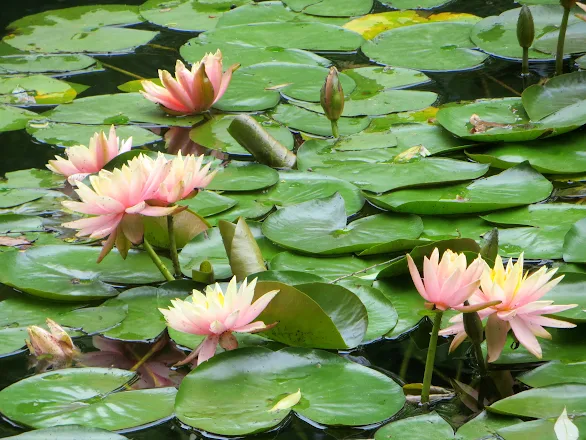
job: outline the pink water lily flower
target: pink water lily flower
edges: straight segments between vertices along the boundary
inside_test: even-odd
[[[144,228],[140,218],[141,215],[158,217],[172,214],[177,207],[153,206],[149,203],[171,170],[171,163],[161,154],[154,160],[142,154],[114,171],[101,170],[99,174],[90,177],[91,188],[80,182],[76,191],[82,201],[65,201],[61,204],[73,211],[92,216],[63,224],[66,227],[79,230],[76,236],[98,239],[108,237],[98,261],[102,260],[115,245],[125,258],[131,243],[136,244],[142,243]]]
[[[167,70],[159,70],[159,77],[163,87],[158,85],[151,81],[146,80],[141,82],[143,89],[142,94],[151,101],[160,104],[171,114],[194,114],[206,111],[222,97],[227,89],[231,80],[232,74],[239,66],[237,63],[224,72],[223,71],[221,50],[218,50],[215,54],[207,53],[201,61],[194,64],[190,70],[179,60],[177,60],[175,70],[175,79]]]
[[[448,249],[444,252],[440,262],[439,257],[439,251],[436,247],[429,258],[424,257],[423,268],[424,277],[422,278],[411,256],[407,255],[409,270],[415,286],[419,293],[429,304],[442,311],[452,308],[460,307],[478,288],[484,267],[484,262],[480,256],[468,266],[466,257],[463,253],[457,254]]]
[[[498,359],[505,345],[508,332],[512,330],[518,341],[537,358],[542,358],[542,350],[536,337],[551,339],[551,335],[542,327],[571,328],[576,325],[564,321],[543,316],[561,312],[576,307],[576,304],[566,305],[552,305],[553,301],[541,301],[540,299],[560,282],[564,276],[551,279],[558,269],[548,270],[545,266],[533,273],[523,272],[523,253],[514,265],[509,259],[506,270],[499,255],[492,270],[486,263],[481,279],[481,287],[469,300],[470,304],[478,304],[493,301],[501,301],[501,303],[478,311],[481,318],[488,318],[485,329],[488,351],[488,361],[493,362]],[[455,349],[466,337],[461,314],[450,320],[454,325],[440,331],[441,335],[456,335],[452,343],[451,350]]]
[[[170,327],[182,332],[198,335],[206,335],[205,339],[181,364],[188,363],[196,357],[198,365],[212,357],[219,342],[224,349],[229,350],[237,348],[238,344],[231,332],[254,333],[271,328],[261,321],[254,321],[276,295],[280,291],[276,290],[265,293],[252,304],[257,278],[248,284],[245,278],[238,289],[235,276],[229,282],[225,295],[218,284],[207,286],[205,295],[199,291],[194,290],[190,301],[185,301],[178,299],[172,301],[172,306],[168,309],[159,309]]]
[[[202,167],[204,155],[197,157],[189,154],[184,160],[180,151],[178,156],[171,161],[170,171],[155,193],[153,198],[167,204],[172,204],[180,200],[193,196],[198,189],[203,189],[211,182],[217,171],[217,170],[210,172],[211,162]]]
[[[67,160],[57,155],[55,160],[50,160],[46,167],[57,174],[63,175],[67,177],[70,184],[75,186],[77,181],[83,180],[89,175],[99,171],[112,159],[121,154],[130,150],[132,146],[132,137],[122,141],[117,137],[115,127],[111,126],[108,137],[103,131],[99,133],[95,133],[90,140],[89,147],[82,145],[71,146],[65,149],[65,153]]]

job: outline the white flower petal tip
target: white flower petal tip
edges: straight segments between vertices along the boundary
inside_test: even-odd
[[[268,410],[269,413],[273,413],[278,411],[287,410],[291,409],[291,408],[299,403],[301,399],[301,392],[299,388],[298,391],[294,393],[288,395],[277,402],[272,408]]]

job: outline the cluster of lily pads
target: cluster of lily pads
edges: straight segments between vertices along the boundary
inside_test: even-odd
[[[554,63],[561,23],[568,20],[563,57],[585,53],[586,24],[572,1],[526,0],[535,34],[527,51],[533,84],[511,97],[441,104],[432,80],[450,71],[480,69],[494,57],[519,62],[524,52],[517,33],[521,7],[486,18],[446,11],[452,3],[441,0],[295,0],[267,1],[149,0],[139,6],[116,5],[84,6],[39,13],[11,22],[0,45],[0,132],[22,130],[59,154],[65,146],[89,145],[91,136],[115,125],[118,138],[134,140],[102,165],[68,181],[46,169],[8,171],[0,187],[0,363],[29,350],[37,374],[1,384],[0,413],[17,426],[39,430],[17,435],[22,439],[45,435],[116,439],[123,436],[106,432],[134,430],[175,419],[205,435],[248,435],[272,429],[296,416],[319,427],[371,427],[375,439],[425,437],[452,439],[505,438],[573,439],[586,430],[586,346],[581,335],[586,317],[586,209],[583,205],[585,170],[586,77],[579,57],[570,72],[537,83],[539,62]],[[566,277],[541,299],[579,307],[551,312],[551,317],[577,324],[577,328],[539,332],[543,365],[510,333],[499,356],[484,367],[484,335],[448,354],[449,339],[439,339],[431,403],[419,408],[422,376],[408,372],[410,365],[425,361],[429,310],[409,275],[408,256],[421,269],[434,250],[464,253],[472,261],[480,252],[487,262],[524,255],[532,265],[553,265]],[[71,184],[98,192],[96,171],[106,178],[136,161],[176,163],[178,155],[205,155],[204,162],[216,172],[212,180],[156,204],[149,197],[149,206],[177,206],[172,229],[163,217],[141,217],[141,237],[118,243],[115,234],[74,234],[66,225],[84,224]],[[220,49],[225,66],[239,64],[224,94],[209,96],[202,109],[187,101],[161,100],[161,85],[170,89],[168,76],[146,79],[116,65],[116,58],[146,49],[179,55],[188,67]],[[216,336],[182,330],[182,314],[206,304],[212,308],[235,300],[234,278],[251,282],[255,300],[270,299],[259,311],[262,331],[237,317]],[[234,131],[246,112],[261,144],[289,150],[287,167],[264,161]],[[320,97],[334,54],[340,68],[338,79],[345,103],[333,133],[331,111]],[[383,365],[403,364],[399,375],[356,362],[355,354],[379,344],[402,356]],[[118,85],[120,93],[96,95],[83,79],[106,68],[134,78]],[[119,247],[104,258],[100,244],[109,235]],[[178,48],[164,46],[169,31],[187,41]],[[221,283],[207,292],[207,303],[190,291]],[[214,76],[193,68],[200,85]],[[97,351],[79,352],[89,335]],[[66,363],[50,362],[66,352]],[[135,236],[120,228],[118,238]],[[179,173],[175,184],[189,180]],[[49,168],[62,173],[56,161]]]

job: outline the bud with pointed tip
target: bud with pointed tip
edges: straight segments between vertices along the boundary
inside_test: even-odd
[[[332,66],[321,90],[320,101],[326,116],[330,121],[337,121],[343,113],[344,105],[344,93],[338,74],[338,70]]]
[[[45,357],[53,363],[65,365],[70,363],[77,352],[77,350],[70,337],[64,329],[51,319],[47,318],[46,321],[49,331],[37,326],[31,326],[27,329],[30,339],[26,340],[26,344],[29,349],[31,354],[37,358],[41,357]]]
[[[533,17],[530,9],[527,5],[523,5],[521,9],[517,23],[517,36],[519,44],[522,48],[530,48],[534,42],[535,34],[535,30]]]
[[[477,312],[472,312],[468,313],[463,313],[463,319],[464,329],[467,335],[471,341],[475,344],[481,344],[484,340],[484,330],[482,322]]]

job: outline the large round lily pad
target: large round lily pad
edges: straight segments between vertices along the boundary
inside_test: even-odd
[[[355,426],[379,422],[397,413],[402,407],[405,400],[401,387],[387,377],[378,372],[346,360],[334,354],[321,351],[296,348],[286,348],[276,352],[263,348],[244,348],[239,350],[219,354],[189,374],[183,381],[177,396],[176,411],[178,418],[184,423],[202,430],[222,435],[242,435],[265,431],[277,425],[293,411],[303,417],[321,424]],[[270,412],[271,408],[281,399],[300,390],[301,400],[291,408]],[[243,387],[234,387],[234,383],[247,384]],[[337,410],[331,411],[332,405]]]
[[[470,37],[479,48],[495,56],[510,59],[521,59],[523,52],[517,40],[517,22],[521,8],[516,8],[504,12],[498,16],[490,16],[477,23],[472,30]],[[562,20],[563,8],[557,5],[541,5],[529,6],[531,11],[535,27],[535,35],[537,39],[544,34],[558,28]],[[553,55],[530,48],[528,56],[532,59],[551,59]],[[575,23],[580,20],[571,14],[569,23]]]
[[[544,200],[549,196],[553,188],[551,183],[527,164],[523,163],[491,177],[480,179],[469,184],[465,183],[436,188],[406,189],[393,192],[380,196],[371,196],[367,198],[378,206],[398,212],[434,215],[457,214],[483,212],[531,204]]]
[[[3,38],[5,42],[23,51],[56,53],[61,52],[80,52],[99,53],[128,52],[136,47],[147,43],[156,36],[157,32],[125,28],[125,26],[139,23],[143,21],[138,13],[138,6],[120,5],[90,5],[47,11],[25,17],[11,23],[8,27],[12,33]]]
[[[128,371],[111,368],[72,368],[45,373],[29,377],[11,385],[0,392],[0,413],[17,423],[35,428],[46,428],[66,424],[73,424],[110,430],[122,430],[161,420],[172,415],[176,392],[175,388],[167,388],[114,392],[134,377],[135,373]]]
[[[277,171],[265,165],[255,163],[237,162],[233,161],[223,168],[219,168],[217,174],[207,188],[211,190],[230,191],[248,191],[267,188],[277,183],[279,176]]]
[[[437,22],[419,24],[397,28],[383,33],[371,40],[366,41],[361,48],[365,55],[378,63],[395,66],[427,71],[442,71],[465,70],[479,67],[488,56],[481,52],[474,49],[474,45],[469,37],[473,24],[464,22]]]
[[[327,255],[349,253],[363,250],[369,247],[386,242],[393,238],[398,239],[416,239],[424,229],[419,216],[394,216],[382,214],[362,218],[347,225],[346,214],[344,200],[340,194],[336,194],[328,198],[313,200],[278,210],[266,219],[262,226],[263,234],[272,241],[285,248],[310,254]],[[297,230],[296,234],[291,234],[291,230]]]
[[[354,51],[360,46],[363,40],[359,34],[337,26],[315,22],[298,22],[272,23],[255,23],[248,25],[227,26],[206,32],[199,37],[203,43],[221,43],[228,42],[263,47],[275,46],[285,48],[292,48],[319,51],[339,51],[343,52]]]
[[[95,263],[102,248],[98,247],[63,245],[52,246],[36,246],[24,252],[14,252],[0,253],[0,263],[5,269],[0,272],[0,282],[34,295],[60,301],[85,301],[91,299],[98,299],[117,295],[117,291],[107,283],[145,284],[160,281],[164,279],[146,253],[131,251],[125,262],[116,251],[112,251],[100,264]],[[172,267],[170,260],[163,258],[169,268]]]
[[[324,0],[317,2],[314,0],[285,0],[282,2],[294,11],[312,15],[321,16],[347,17],[367,14],[373,8],[373,0]]]

